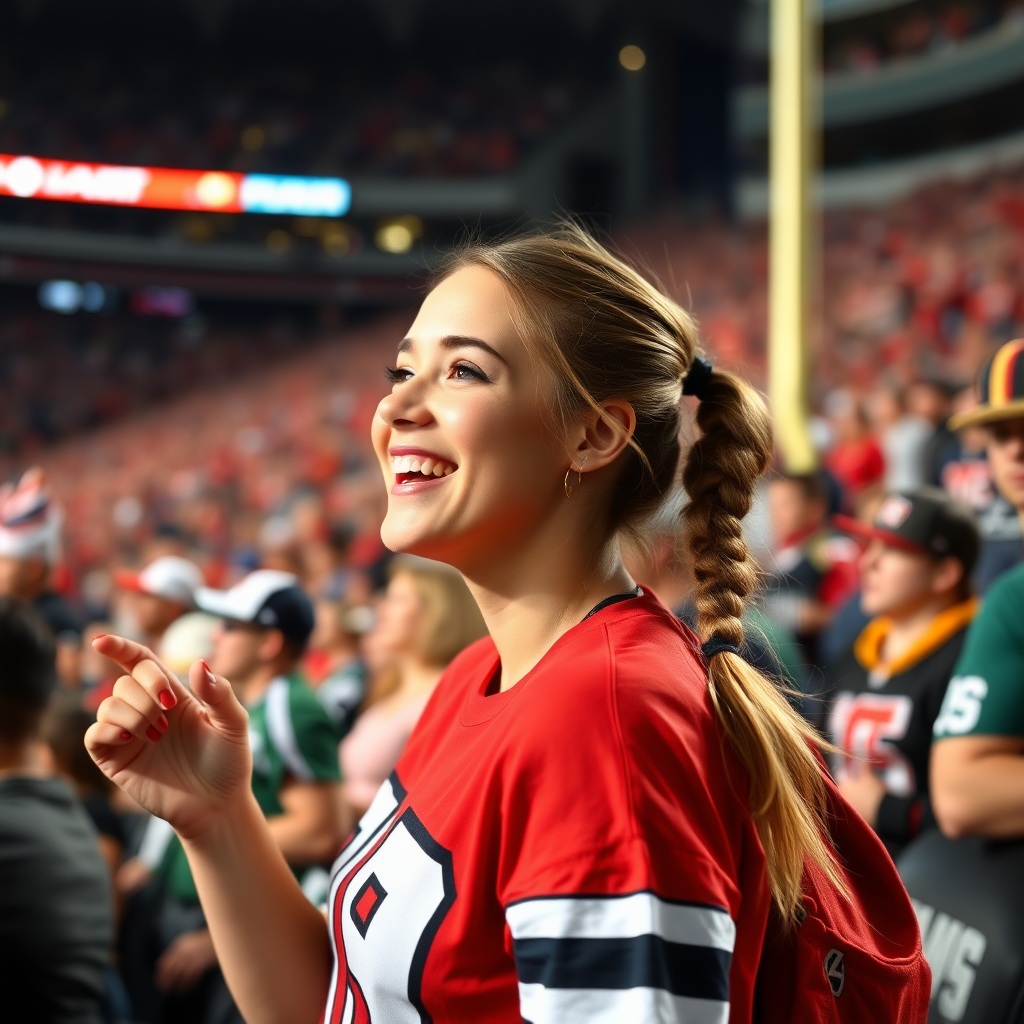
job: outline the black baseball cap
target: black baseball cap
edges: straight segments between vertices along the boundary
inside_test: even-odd
[[[836,526],[844,532],[866,539],[877,539],[886,544],[912,551],[927,553],[937,558],[954,557],[963,564],[965,573],[969,575],[977,559],[980,548],[980,536],[972,513],[967,506],[943,490],[931,486],[891,493],[881,503],[871,526],[847,516],[835,516],[833,520]]]
[[[203,610],[226,619],[278,629],[289,640],[305,646],[314,628],[314,610],[309,598],[299,585],[298,578],[291,574],[275,570],[258,570],[251,573],[228,591],[200,588],[196,594],[196,604]]]

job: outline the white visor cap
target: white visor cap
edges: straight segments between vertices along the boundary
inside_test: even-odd
[[[229,590],[224,591],[203,587],[197,592],[196,601],[201,609],[217,616],[242,622],[256,622],[268,599],[277,592],[299,586],[299,580],[295,575],[277,570],[264,569],[252,572]],[[263,625],[275,625],[269,621]]]

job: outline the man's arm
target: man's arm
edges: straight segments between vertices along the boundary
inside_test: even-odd
[[[326,863],[334,859],[344,839],[340,787],[336,782],[308,782],[289,779],[278,796],[285,813],[267,819],[270,831],[289,864],[297,866]]]
[[[1024,836],[1024,738],[997,736],[965,736],[939,739],[932,747],[930,770],[932,810],[943,833],[952,839],[972,835],[1000,838]]]

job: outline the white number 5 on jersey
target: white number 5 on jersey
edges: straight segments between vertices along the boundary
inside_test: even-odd
[[[978,676],[958,676],[951,679],[938,716],[934,725],[934,736],[939,737],[949,735],[962,735],[971,731],[979,721],[983,701],[987,695],[988,686],[986,680]]]

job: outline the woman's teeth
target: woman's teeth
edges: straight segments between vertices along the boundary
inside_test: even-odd
[[[396,476],[401,474],[416,473],[426,476],[440,477],[450,475],[456,468],[453,464],[434,458],[406,455],[404,456],[391,456],[391,469]]]

